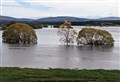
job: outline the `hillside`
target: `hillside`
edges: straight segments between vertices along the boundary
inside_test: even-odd
[[[97,20],[120,20],[120,17],[102,17],[104,18],[100,18]]]
[[[38,19],[38,21],[43,22],[62,22],[66,20],[68,20],[72,22],[84,21],[88,21],[90,19],[84,18],[73,17],[65,16],[61,16],[59,17],[50,17]]]
[[[65,21],[66,20],[68,20],[72,22],[72,25],[88,26],[120,26],[120,17],[105,17],[97,19],[82,18],[76,17],[65,16],[51,17],[42,18],[36,19],[22,18],[17,18],[6,16],[0,16],[0,26],[3,27],[8,24],[12,21],[23,23],[26,23],[34,27],[34,28],[38,28],[42,26],[40,25],[59,25]]]
[[[0,16],[0,21],[3,21],[1,22],[6,21],[33,21],[33,19],[23,18],[17,18],[6,16]]]
[[[46,22],[62,22],[66,20],[68,20],[72,22],[79,22],[90,21],[94,20],[92,21],[97,20],[95,21],[100,20],[104,21],[109,20],[120,20],[120,17],[105,17],[97,19],[81,18],[77,17],[63,16],[53,17],[49,17],[37,19],[35,21],[35,19],[21,18],[17,18],[6,16],[0,16],[0,21],[4,22],[5,21],[24,21],[22,22],[26,21],[29,22],[33,21]]]

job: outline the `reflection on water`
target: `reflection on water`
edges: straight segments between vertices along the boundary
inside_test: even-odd
[[[47,67],[56,68],[70,68],[89,69],[120,69],[120,65],[119,61],[120,57],[119,50],[120,52],[120,43],[119,45],[120,40],[119,35],[120,37],[120,28],[113,27],[111,28],[105,28],[105,27],[101,29],[105,29],[111,32],[116,42],[115,41],[115,46],[112,48],[107,49],[99,48],[97,47],[93,48],[89,46],[81,47],[76,45],[66,46],[62,45],[59,41],[59,37],[57,35],[57,29],[40,29],[36,30],[38,38],[38,44],[34,45],[26,45],[8,44],[2,43],[1,38],[0,39],[1,57],[0,55],[1,62],[1,66],[10,66],[21,67],[25,67],[44,68],[49,68]],[[81,28],[74,28],[77,30]],[[3,32],[0,32],[0,36],[1,34]]]

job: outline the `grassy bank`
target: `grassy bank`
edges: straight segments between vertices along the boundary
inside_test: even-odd
[[[78,70],[62,69],[40,69],[24,68],[8,67],[0,67],[0,80],[1,80],[0,82],[120,82],[120,70]]]

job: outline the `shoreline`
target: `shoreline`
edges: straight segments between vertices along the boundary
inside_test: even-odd
[[[52,69],[57,69],[70,70],[104,70],[109,71],[113,70],[120,71],[120,69],[111,69],[99,68],[64,68],[60,67],[56,68],[48,67],[44,68],[38,67],[23,67],[11,66],[0,66],[0,68],[14,68],[27,69],[43,69],[47,70]]]

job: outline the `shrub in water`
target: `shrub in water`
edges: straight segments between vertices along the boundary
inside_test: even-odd
[[[79,32],[77,39],[77,44],[80,45],[81,44],[95,46],[103,46],[112,47],[114,44],[114,40],[112,36],[108,31],[104,30],[97,29],[93,28],[84,28],[80,31]]]
[[[14,44],[36,44],[37,42],[37,37],[35,32],[33,28],[30,26],[26,24],[20,23],[14,23],[16,24],[9,25],[6,30],[4,30],[2,35],[3,41],[4,42]]]

